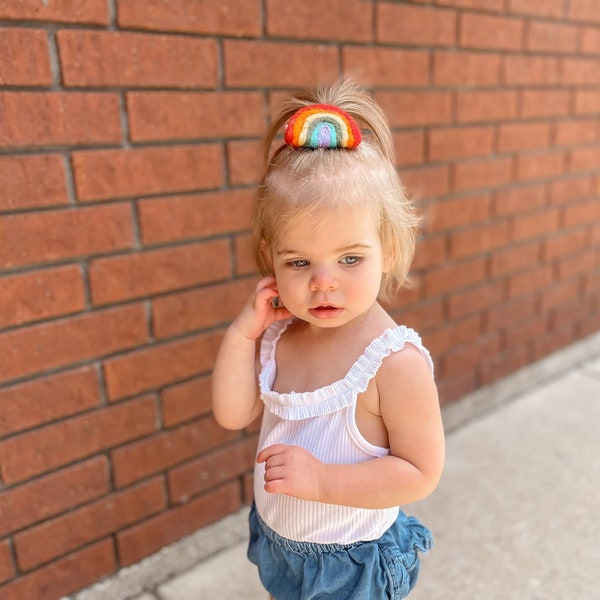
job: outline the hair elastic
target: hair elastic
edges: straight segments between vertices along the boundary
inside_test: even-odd
[[[353,117],[343,110],[333,105],[321,104],[313,104],[300,109],[293,114],[287,124],[284,139],[286,143],[294,148],[339,148],[352,149],[359,145],[362,139],[359,127]]]

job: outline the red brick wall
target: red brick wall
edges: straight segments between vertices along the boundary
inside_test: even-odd
[[[52,600],[81,588],[238,509],[246,499],[256,428],[237,434],[220,429],[210,416],[209,377],[219,339],[256,279],[248,248],[248,229],[254,185],[259,175],[259,139],[287,89],[327,82],[348,73],[371,89],[389,116],[394,132],[400,169],[425,218],[414,271],[416,289],[402,293],[393,308],[398,320],[419,329],[435,358],[442,401],[448,403],[600,328],[600,15],[596,0],[434,0],[414,2],[363,0],[0,0],[0,597],[12,600]]]

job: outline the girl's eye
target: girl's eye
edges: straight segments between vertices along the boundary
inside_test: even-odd
[[[293,268],[301,268],[306,267],[309,263],[309,261],[304,259],[296,259],[298,260],[293,260],[288,262],[287,265]]]
[[[350,266],[358,264],[361,260],[361,257],[357,256],[346,256],[341,259],[341,262],[346,265]]]

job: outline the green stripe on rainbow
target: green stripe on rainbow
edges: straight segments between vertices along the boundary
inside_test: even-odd
[[[361,135],[359,127],[353,117],[343,110],[333,105],[321,104],[313,104],[300,109],[290,118],[285,131],[285,142],[295,148],[343,148],[350,149],[356,147],[361,141]]]

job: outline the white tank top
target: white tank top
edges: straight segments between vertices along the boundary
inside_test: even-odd
[[[265,405],[259,441],[258,451],[277,443],[302,446],[323,462],[331,464],[353,464],[388,455],[390,449],[372,445],[361,435],[355,421],[356,402],[358,394],[365,391],[385,357],[404,348],[406,343],[412,344],[423,354],[433,374],[433,366],[429,353],[423,346],[420,338],[414,330],[401,326],[389,329],[371,342],[342,379],[311,392],[276,393],[272,389],[276,374],[275,352],[278,341],[291,320],[275,322],[264,334],[260,351],[261,371],[259,377],[261,397]],[[308,501],[282,494],[267,493],[264,489],[264,464],[256,463],[254,476],[256,507],[263,521],[279,535],[297,541],[344,544],[377,539],[390,527],[397,517],[400,508],[366,509]]]

